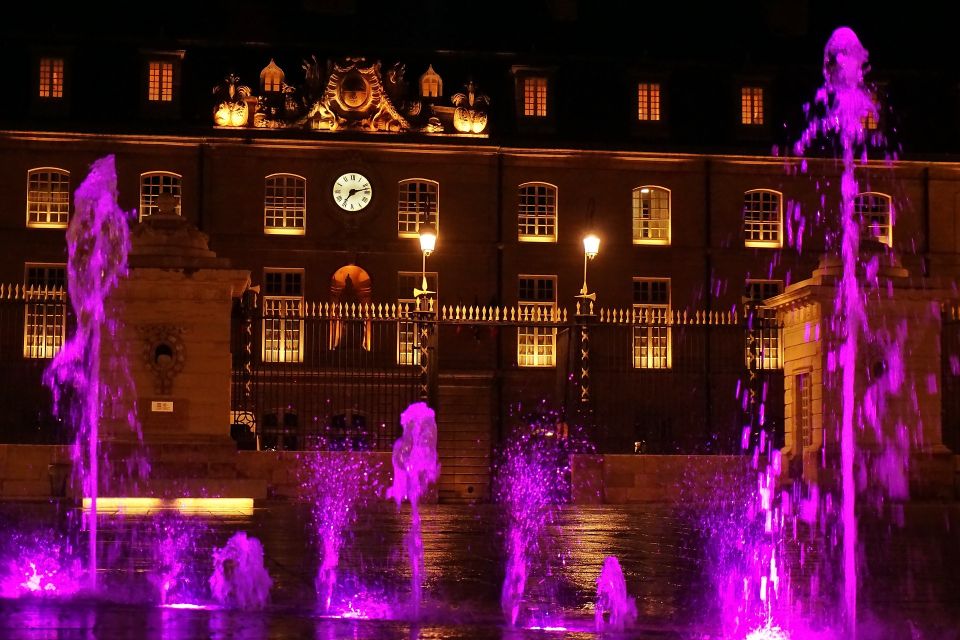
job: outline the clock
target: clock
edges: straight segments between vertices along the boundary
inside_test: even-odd
[[[373,194],[370,180],[362,174],[354,172],[348,172],[337,178],[334,184],[332,192],[334,201],[342,210],[350,212],[360,212],[370,204]]]

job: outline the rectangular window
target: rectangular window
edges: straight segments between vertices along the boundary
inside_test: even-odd
[[[747,324],[746,347],[746,366],[752,370],[774,370],[782,368],[780,329],[775,310],[763,306],[763,301],[783,292],[783,282],[778,280],[759,280],[747,279],[744,298]]]
[[[267,362],[302,362],[303,311],[304,295],[303,279],[304,273],[302,269],[292,270],[267,269],[264,273],[263,296],[262,361]]]
[[[779,248],[781,244],[781,227],[782,223],[781,196],[777,192],[765,190],[749,191],[744,194],[743,220],[744,228],[745,246],[763,248]]]
[[[638,121],[649,122],[659,121],[661,112],[660,99],[661,93],[660,84],[656,83],[640,83],[638,86]]]
[[[64,60],[61,58],[40,58],[39,65],[39,98],[58,99],[63,98],[64,68]]]
[[[547,116],[547,103],[548,81],[546,77],[538,76],[528,76],[523,78],[523,115],[527,117],[535,117],[542,118]]]
[[[794,435],[799,437],[804,448],[812,446],[813,442],[812,423],[812,409],[811,376],[810,372],[803,372],[795,375],[794,382]]]
[[[551,185],[540,183],[528,183],[520,186],[518,197],[518,237],[520,241],[543,242],[555,242],[557,231],[557,188]]]
[[[635,244],[670,244],[670,191],[663,188],[651,186],[646,186],[633,189],[633,240]]]
[[[762,125],[764,122],[764,92],[762,87],[750,86],[741,87],[741,123],[745,125]]]
[[[399,183],[398,202],[398,231],[399,237],[416,237],[421,223],[431,223],[438,229],[438,183],[430,180],[404,180]]]
[[[891,197],[880,193],[863,193],[856,196],[854,202],[854,212],[861,225],[863,238],[872,238],[888,247],[892,247],[892,237],[893,219],[891,211]]]
[[[672,365],[671,341],[670,280],[661,278],[633,278],[633,367],[640,369],[669,369]]]
[[[412,319],[403,319],[398,323],[397,344],[397,363],[401,365],[417,365],[419,361],[419,327]],[[423,274],[419,272],[398,272],[398,312],[402,318],[412,316],[412,312],[416,310],[417,302],[413,290],[422,288],[422,280]],[[438,281],[437,272],[426,272],[428,290],[432,291],[434,300],[438,300]]]
[[[62,347],[66,331],[66,270],[63,264],[48,265],[27,263],[25,270],[24,353],[24,358],[37,359],[45,359],[54,357]]]
[[[148,100],[152,102],[169,102],[173,100],[173,62],[150,61],[149,66],[148,89]]]
[[[555,316],[556,304],[556,276],[521,275],[518,280],[519,290],[518,296],[520,316],[521,320],[537,323],[552,322]],[[517,359],[519,367],[554,367],[555,363],[556,329],[551,326],[532,325],[518,327]]]
[[[264,229],[267,234],[303,235],[305,231],[306,203],[306,180],[302,177],[290,174],[278,174],[265,177],[264,216]]]
[[[66,227],[69,221],[70,193],[70,173],[62,170],[50,168],[28,170],[27,201],[27,227],[46,227],[61,228]]]

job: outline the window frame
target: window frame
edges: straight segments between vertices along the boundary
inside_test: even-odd
[[[762,188],[746,190],[743,194],[741,209],[741,226],[744,238],[744,246],[752,248],[782,248],[783,244],[783,193],[774,189]],[[747,216],[747,195],[754,194],[775,194],[777,198],[776,240],[752,239],[748,237]],[[767,225],[771,223],[762,219],[750,222],[755,225]],[[762,235],[764,231],[762,226],[756,231]],[[756,211],[763,216],[762,206]]]
[[[265,267],[263,271],[263,287],[261,323],[261,347],[260,351],[261,361],[266,364],[294,364],[303,362],[304,342],[304,332],[305,270],[301,268]],[[282,293],[276,294],[267,292],[267,277],[269,273],[290,274],[300,274],[300,295]],[[281,337],[268,341],[277,343],[276,349],[268,348],[267,331],[275,332]],[[268,310],[274,303],[279,311],[275,313]],[[288,342],[297,344],[293,350],[287,348]],[[286,336],[289,330],[295,337],[289,341]]]
[[[555,184],[539,181],[529,181],[517,185],[517,220],[518,242],[527,242],[556,243],[558,239],[558,219],[559,189]],[[548,190],[543,196],[549,198],[552,190],[552,205],[542,205],[546,206],[552,206],[552,212],[541,214],[536,211],[540,204],[525,205],[523,189],[531,187],[544,187]],[[535,231],[541,226],[545,228],[552,228],[552,234],[526,233],[522,230],[532,226]],[[526,205],[533,208],[533,213],[524,213],[523,209]],[[544,225],[539,224],[540,219],[545,221]],[[535,193],[535,197],[539,199],[540,195]],[[524,222],[524,218],[533,221]]]
[[[813,412],[813,377],[811,368],[803,368],[794,372],[793,389],[793,429],[794,443],[799,445],[798,450],[803,451],[811,449],[814,445]]]
[[[517,279],[518,321],[535,319],[537,309],[541,309],[540,322],[550,322],[557,316],[558,280],[556,275],[542,274],[518,274]],[[556,327],[539,325],[517,325],[516,360],[518,368],[533,368],[540,369],[556,367],[557,349],[556,339],[557,333]],[[541,280],[553,282],[553,301],[539,300],[525,300],[520,297],[521,283],[525,280]]]
[[[176,215],[182,215],[182,190],[183,176],[174,172],[166,171],[148,171],[140,174],[140,197],[138,213],[138,218],[141,222],[144,218],[159,212],[159,206],[156,201],[161,193],[172,193],[177,197]],[[164,191],[162,181],[159,186],[161,190],[154,194],[146,194],[146,198],[152,198],[153,202],[145,205],[144,180],[153,177],[165,177],[176,178],[177,182],[176,187],[178,191]],[[147,214],[143,213],[146,209],[150,209],[151,213]]]
[[[404,201],[400,198],[405,192],[404,187],[408,185],[425,185],[433,188],[433,212],[428,211],[427,222],[434,225],[435,230],[439,233],[440,193],[439,182],[428,178],[407,178],[397,181],[397,224],[398,238],[419,238],[419,227],[423,222],[420,212],[408,210],[404,206]],[[410,229],[411,215],[416,217],[415,224],[412,232]],[[430,189],[424,192],[429,195]],[[408,200],[405,205],[409,206],[410,202]],[[418,188],[417,193],[421,193]]]
[[[766,88],[763,84],[755,83],[745,83],[740,85],[740,125],[744,127],[762,127],[766,125]]]
[[[873,191],[866,191],[855,194],[854,202],[854,213],[859,219],[861,233],[861,237],[868,237],[878,241],[889,248],[893,248],[893,236],[895,221],[895,213],[892,196],[883,192]],[[878,228],[885,226],[887,231],[885,236],[875,234],[871,232],[873,225],[865,224],[863,207],[860,203],[862,197],[878,198],[885,201],[887,205],[886,212],[886,225],[878,225]]]
[[[59,167],[46,166],[28,169],[27,174],[26,199],[26,227],[31,228],[65,228],[69,225],[72,203],[70,181],[70,171]],[[31,211],[31,205],[39,205],[45,203],[31,200],[31,181],[34,176],[39,176],[44,174],[48,175],[47,185],[52,185],[51,176],[56,175],[65,176],[66,190],[54,192],[53,190],[47,191],[51,198],[46,204],[50,206],[64,203],[54,203],[52,193],[66,193],[66,210],[64,214],[67,219],[63,222],[50,222],[49,217],[53,215],[49,209],[46,213],[47,221],[36,221],[31,219],[32,215],[41,213],[37,211]],[[63,180],[58,184],[63,184]]]
[[[305,177],[300,175],[286,172],[277,172],[264,177],[263,226],[265,235],[305,235],[307,218],[307,181]],[[278,179],[293,179],[293,184],[272,185],[273,190],[281,189],[285,190],[302,188],[302,196],[274,195],[274,206],[270,206],[268,200],[271,187],[270,180],[276,181]],[[283,222],[283,226],[269,225],[268,221],[271,216],[270,211],[275,222],[279,219]],[[299,206],[286,206],[286,202],[300,198],[301,202]],[[290,220],[295,222],[299,220],[300,225],[286,226]],[[276,205],[279,200],[280,204]]]
[[[35,97],[42,101],[61,101],[65,95],[65,83],[66,59],[62,56],[42,55],[38,58],[37,77],[37,90]],[[45,63],[49,63],[49,68],[45,65]]]
[[[61,350],[66,340],[67,304],[67,267],[66,263],[26,262],[24,266],[23,358],[28,360],[51,359]],[[60,269],[63,275],[62,285],[54,284],[34,285],[30,283],[30,269]],[[39,317],[39,322],[34,321]]]
[[[521,99],[521,117],[530,120],[545,120],[551,116],[550,99],[550,78],[549,74],[527,73],[520,77]]]
[[[668,188],[658,185],[640,185],[632,189],[631,196],[632,228],[633,245],[648,245],[669,246],[672,242],[672,191]],[[639,233],[642,227],[643,220],[639,215],[641,197],[644,189],[666,193],[666,211],[665,238],[642,238]],[[651,222],[664,219],[651,217],[646,222]],[[658,228],[663,228],[663,225],[658,225]]]
[[[660,123],[663,119],[663,86],[661,82],[649,80],[641,80],[636,83],[637,89],[637,115],[636,122],[643,124],[655,124]]]
[[[631,313],[632,326],[631,337],[631,365],[634,370],[672,370],[672,278],[665,277],[637,276],[631,280],[634,291]],[[642,282],[657,282],[666,283],[667,302],[638,302],[636,298],[636,284]],[[650,322],[652,318],[662,322]]]
[[[398,271],[398,281],[397,310],[399,318],[397,323],[396,358],[396,363],[401,366],[414,366],[419,365],[419,328],[416,322],[406,314],[416,311],[417,300],[413,295],[413,287],[405,287],[405,279],[412,280],[417,288],[421,285],[423,275],[426,276],[429,289],[434,292],[434,300],[439,300],[439,290],[438,271],[429,271],[425,273],[417,271]]]
[[[173,60],[161,58],[149,58],[147,62],[147,102],[151,104],[173,104],[175,100],[175,75],[177,66]],[[156,86],[154,82],[154,69],[156,65]],[[164,73],[169,70],[168,74]]]
[[[781,295],[785,288],[785,282],[779,279],[761,278],[747,278],[745,282],[743,302],[745,307],[751,307],[755,314],[751,319],[749,309],[744,309],[744,319],[748,322],[759,323],[755,326],[747,325],[745,337],[745,367],[754,370],[779,370],[783,368],[783,339],[777,319],[776,311],[763,305],[762,301],[772,296],[756,297],[749,295],[751,285],[775,285],[777,290],[773,295]],[[760,347],[751,354],[751,339]],[[751,358],[755,364],[751,366]]]

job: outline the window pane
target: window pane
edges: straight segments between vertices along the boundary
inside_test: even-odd
[[[743,213],[745,240],[748,246],[779,247],[781,240],[780,228],[781,224],[781,204],[780,194],[770,191],[752,191],[745,194]]]
[[[160,212],[158,198],[161,193],[169,193],[175,196],[176,202],[175,213],[181,215],[181,176],[175,174],[154,172],[142,174],[141,179],[140,212],[140,219]]]
[[[541,240],[552,241],[556,239],[556,209],[557,193],[556,188],[550,185],[534,183],[522,185],[519,190],[518,231],[520,240]]]
[[[65,227],[69,221],[70,191],[70,178],[68,172],[54,169],[36,169],[28,171],[27,206],[27,220],[28,226],[50,227]]]
[[[633,190],[633,238],[635,243],[642,244],[670,244],[670,191],[659,187],[640,187]]]
[[[305,194],[306,188],[306,180],[298,176],[285,174],[266,177],[265,182],[264,211],[264,223],[265,231],[303,233],[305,226],[306,202]]]
[[[399,182],[398,203],[398,234],[402,237],[412,237],[417,235],[420,224],[426,221],[438,227],[438,182],[422,180],[408,180]]]
[[[66,324],[66,307],[67,303],[65,294],[66,272],[64,265],[27,265],[25,275],[25,294],[26,302],[24,312],[24,358],[53,358],[62,347],[65,338]]]

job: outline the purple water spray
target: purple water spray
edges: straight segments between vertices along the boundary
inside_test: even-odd
[[[855,215],[854,200],[859,190],[855,175],[856,151],[861,150],[865,158],[865,134],[862,118],[868,114],[877,117],[877,109],[869,89],[865,86],[863,75],[868,59],[868,54],[852,29],[843,27],[836,30],[827,42],[824,54],[824,86],[817,92],[816,101],[825,110],[822,117],[813,119],[795,146],[795,152],[801,156],[819,135],[834,135],[841,142],[843,169],[841,184],[841,244],[842,276],[836,302],[837,320],[842,326],[843,341],[839,349],[838,359],[842,374],[842,413],[840,435],[842,490],[843,562],[845,621],[848,638],[856,635],[857,578],[856,558],[857,530],[855,510],[856,492],[854,469],[856,450],[854,416],[856,403],[855,388],[857,354],[859,334],[865,327],[864,303],[856,273],[860,247],[860,225]]]
[[[625,627],[634,623],[637,617],[636,601],[628,595],[621,565],[615,556],[609,556],[604,559],[600,575],[597,580],[597,599],[595,607],[595,624],[598,632],[606,629],[618,631],[623,631]]]
[[[439,478],[440,470],[436,449],[437,439],[437,429],[434,412],[424,401],[410,405],[401,415],[402,435],[394,444],[392,458],[394,471],[393,484],[387,491],[387,498],[392,497],[399,508],[405,498],[411,503],[411,525],[406,541],[411,569],[411,590],[414,616],[418,616],[421,598],[423,566],[423,548],[419,507],[420,497],[426,493],[430,484]]]
[[[89,587],[95,590],[97,565],[97,505],[100,458],[100,427],[102,418],[115,410],[118,397],[132,385],[125,366],[117,367],[117,374],[102,379],[102,345],[115,339],[119,328],[116,320],[104,313],[105,300],[127,270],[130,213],[122,211],[117,202],[115,156],[109,155],[94,162],[87,177],[75,192],[75,210],[66,233],[68,256],[67,272],[69,297],[77,319],[76,329],[44,373],[44,382],[52,390],[55,414],[73,425],[76,435],[73,451],[74,473],[81,481],[84,496],[91,500],[85,523],[89,534]],[[131,411],[126,421],[141,439],[134,411]]]

